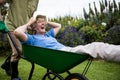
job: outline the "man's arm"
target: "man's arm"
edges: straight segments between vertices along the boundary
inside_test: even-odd
[[[54,30],[56,36],[57,34],[60,30],[61,28],[61,24],[53,22],[47,22],[48,26],[52,27]]]
[[[3,19],[0,11],[0,21],[3,21]]]
[[[28,37],[27,36],[25,33],[27,31],[27,27],[34,23],[35,21],[36,20],[32,17],[28,22],[27,24],[21,26],[14,30],[14,34],[18,39],[22,41],[26,41]]]

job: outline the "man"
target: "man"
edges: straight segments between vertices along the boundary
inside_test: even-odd
[[[9,8],[5,18],[5,23],[8,28],[11,32],[11,34],[13,34],[14,39],[17,44],[18,47],[21,51],[21,45],[19,41],[20,40],[17,40],[13,33],[13,32],[17,27],[26,23],[33,14],[37,7],[38,3],[39,0],[4,0],[4,1],[9,3]],[[11,69],[12,71],[11,80],[20,80],[20,78],[18,76],[18,61],[19,59],[18,54],[14,46],[13,45],[13,44],[10,39],[8,35],[9,42],[11,46],[12,50],[12,54],[11,57],[8,57],[5,62],[1,67],[7,71],[7,73],[10,69],[10,65],[9,65],[11,62]]]
[[[120,46],[105,43],[101,42],[94,42],[90,44],[84,45],[80,45],[76,47],[68,47],[58,42],[55,38],[55,37],[59,31],[61,27],[61,24],[53,22],[48,22],[46,21],[46,17],[42,15],[38,15],[36,18],[36,20],[32,17],[28,22],[28,23],[24,25],[17,28],[14,32],[15,36],[23,43],[29,44],[30,45],[42,47],[47,48],[58,50],[62,50],[67,51],[79,53],[84,52],[82,53],[88,54],[93,57],[96,58],[101,58],[106,60],[120,62]],[[27,27],[33,24],[34,22],[34,27],[32,27],[35,32],[35,34],[30,34],[26,33]],[[46,30],[46,25],[51,26],[52,30],[51,28],[47,33]]]

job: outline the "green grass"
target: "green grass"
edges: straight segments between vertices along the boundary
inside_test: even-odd
[[[90,80],[120,80],[120,76],[119,78],[120,72],[120,63],[107,62],[102,60],[94,60],[91,65],[86,75],[86,77]],[[22,79],[23,80],[27,80],[27,78],[28,78],[31,66],[31,64],[27,61],[23,59],[21,59],[19,63],[19,75]],[[35,68],[34,73],[32,79],[33,80],[42,80],[42,78],[46,72],[46,69],[38,65],[35,65]],[[87,62],[88,61],[86,61],[82,63],[74,67],[74,68],[70,70],[72,73],[82,73],[83,70]],[[10,76],[7,76],[5,72],[5,71],[0,68],[0,80],[10,80]],[[6,57],[0,57],[0,65],[4,62],[5,58]],[[67,75],[67,73],[61,73],[63,74],[59,74],[62,75],[64,77],[68,76]]]

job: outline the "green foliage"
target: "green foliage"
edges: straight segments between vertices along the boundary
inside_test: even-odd
[[[82,44],[84,44],[84,40],[83,35],[80,31],[78,31],[76,27],[72,27],[68,26],[66,27],[65,28],[65,29],[61,31],[57,37],[58,41],[67,46],[71,46],[72,47]]]
[[[94,3],[94,7],[92,10],[90,2],[89,4],[89,13],[87,14],[85,10],[86,9],[83,9],[84,13],[85,20],[84,23],[85,25],[83,26],[86,26],[81,29],[83,33],[84,33],[86,38],[87,38],[87,42],[98,41],[102,41],[100,40],[104,41],[105,39],[106,34],[107,36],[106,41],[108,41],[110,43],[118,44],[120,43],[118,27],[115,27],[118,29],[113,29],[112,27],[116,25],[120,25],[120,2],[118,2],[118,5],[115,0],[113,0],[113,2],[105,0],[101,0],[103,1],[99,1],[100,8],[100,12],[96,7],[95,1]],[[105,23],[107,24],[103,26],[105,26],[103,30],[101,28],[102,24],[101,26],[101,23]],[[97,27],[92,27],[95,25]],[[110,39],[108,39],[108,35],[109,37]],[[113,34],[111,33],[116,32]],[[115,39],[113,39],[111,38],[114,38]],[[113,40],[116,39],[118,40]],[[114,34],[114,37],[113,36]],[[116,36],[117,35],[119,36]]]
[[[79,26],[80,27],[80,25],[83,23],[84,20],[76,16],[76,17],[72,17],[73,16],[67,15],[67,16],[64,16],[62,17],[61,16],[56,18],[48,19],[50,21],[61,23],[63,29],[64,27],[66,27],[66,26],[76,26],[77,27]],[[81,26],[81,27],[83,27]]]
[[[118,6],[115,0],[113,0],[113,3],[110,3],[112,2],[105,0],[104,2],[103,0],[100,2],[99,0],[100,8],[100,12],[96,7],[95,1],[94,4],[94,11],[91,7],[89,2],[89,13],[88,14],[85,12],[85,11],[84,9],[84,14],[85,14],[86,14],[86,15],[85,15],[84,16],[86,20],[91,21],[93,21],[98,27],[100,23],[105,22],[107,24],[106,27],[106,31],[110,29],[112,27],[117,24],[120,24],[119,21],[120,17],[119,13],[120,15],[120,10],[119,6],[120,8],[120,3],[118,3]],[[86,16],[87,14],[89,16],[87,18]]]
[[[86,40],[84,40],[88,43],[95,41],[96,35],[96,29],[95,31],[94,27],[84,26],[86,27],[81,28],[80,30],[85,36]]]
[[[96,41],[104,41],[105,35],[102,31],[106,28],[104,26],[100,26],[99,29],[95,26],[85,26],[81,28],[80,31],[84,34],[85,40],[86,43],[90,43]]]
[[[99,21],[98,20],[96,17],[92,18],[90,19],[92,20],[85,20],[81,18],[68,16],[63,16],[65,17],[58,17],[53,19],[49,19],[50,21],[54,21],[62,24],[62,28],[60,32],[57,37],[60,42],[66,45],[71,46],[75,46],[81,44],[89,43],[95,41],[104,41],[106,34],[105,29],[106,27],[100,24],[95,24]],[[76,31],[73,31],[72,29],[73,27],[76,28]],[[82,36],[79,35],[81,34]],[[77,36],[76,38],[74,37]],[[79,42],[81,43],[78,43]]]
[[[120,26],[117,26],[117,25],[113,27],[107,31],[108,33],[106,38],[106,42],[114,44],[120,45]]]

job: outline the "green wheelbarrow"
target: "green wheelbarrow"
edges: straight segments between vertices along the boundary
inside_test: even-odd
[[[72,78],[76,78],[73,80],[88,80],[85,76],[86,73],[90,65],[92,60],[89,55],[77,54],[75,53],[62,51],[50,49],[39,47],[23,44],[23,46],[22,44],[24,58],[32,63],[32,69],[34,69],[34,63],[35,63],[43,67],[47,68],[47,72],[43,78],[42,80],[46,80],[48,77],[50,80],[56,80],[55,79],[55,78],[59,78],[59,80],[68,80],[72,80]],[[74,73],[73,74],[68,71],[73,68],[75,66],[81,63],[86,60],[88,59],[89,59],[89,60],[82,74]],[[66,72],[68,73],[68,77],[67,75],[66,79],[64,79],[61,75],[60,77],[59,73],[63,73]],[[52,79],[51,78],[50,76],[51,74],[55,76],[53,77],[52,78]],[[33,71],[34,70],[31,70],[31,76]]]
[[[14,39],[13,39],[11,34],[4,24],[4,22],[0,22],[1,23],[3,24],[1,25],[0,26],[0,31],[3,32],[7,33],[9,36],[12,42],[19,54],[19,56],[26,60],[30,62],[32,66],[31,69],[28,79],[29,80],[31,80],[33,72],[34,72],[35,64],[37,64],[47,69],[46,73],[43,77],[42,80],[88,80],[86,76],[85,78],[85,75],[89,68],[92,61],[92,57],[89,56],[89,55],[73,53],[71,52],[62,51],[50,49],[39,47],[29,45],[25,44],[22,44],[22,55],[20,52],[14,41]],[[79,73],[70,73],[72,72],[68,71],[77,65],[85,61],[88,60],[88,64],[87,62],[86,66],[81,74]],[[66,72],[68,73],[68,76],[65,78],[64,78],[60,75],[58,74]]]

